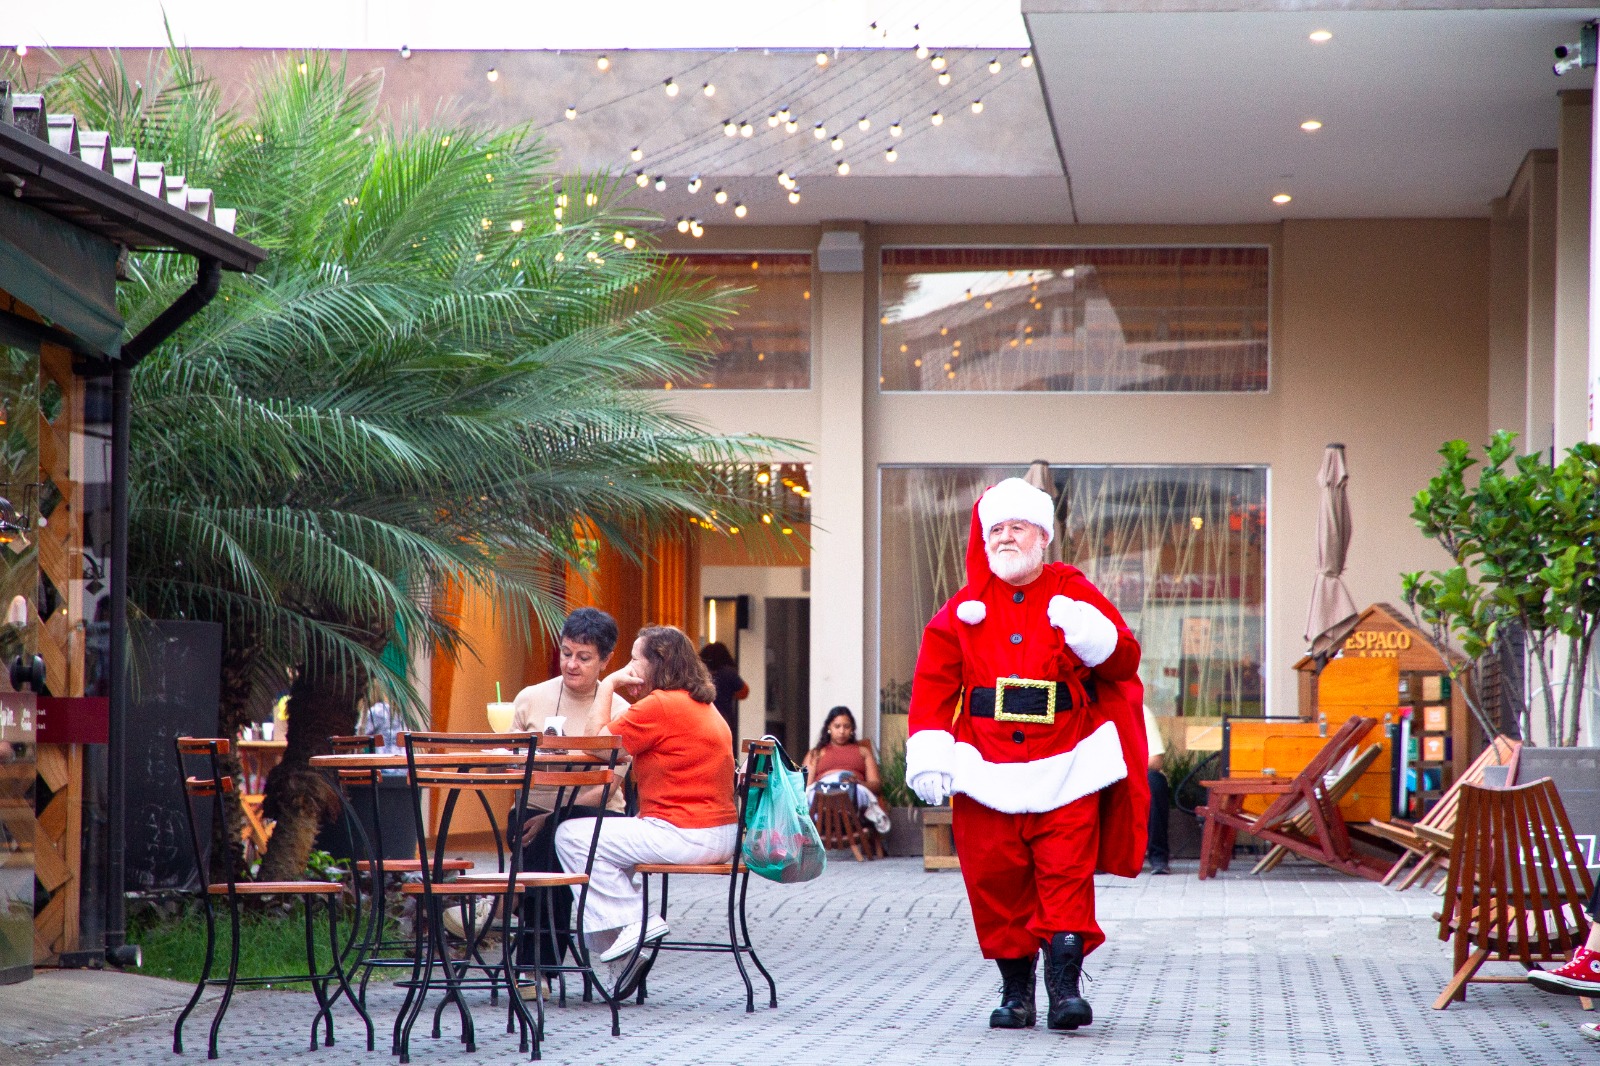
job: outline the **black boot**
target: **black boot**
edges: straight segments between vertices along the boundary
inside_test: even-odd
[[[1046,984],[1049,1000],[1048,1027],[1053,1030],[1073,1030],[1092,1023],[1092,1011],[1090,1005],[1080,994],[1079,986],[1083,957],[1083,940],[1076,933],[1055,933],[1046,950]]]
[[[1036,955],[1025,958],[997,960],[1002,977],[1002,1003],[991,1013],[990,1028],[1017,1029],[1034,1026],[1036,1019],[1035,995],[1036,973]]]

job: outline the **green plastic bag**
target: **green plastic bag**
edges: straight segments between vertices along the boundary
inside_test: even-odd
[[[742,848],[742,858],[754,874],[779,883],[797,883],[813,880],[822,874],[825,866],[825,851],[820,835],[809,814],[802,774],[790,763],[780,744],[772,756],[762,758],[768,783],[747,802],[746,828]]]

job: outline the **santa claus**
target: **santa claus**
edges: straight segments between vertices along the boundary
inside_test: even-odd
[[[1070,1030],[1090,1024],[1093,1012],[1078,988],[1084,956],[1105,941],[1096,919],[1093,877],[1097,870],[1129,877],[1139,874],[1145,853],[1149,794],[1143,767],[1147,756],[1138,668],[1141,649],[1116,608],[1073,566],[1043,561],[1053,534],[1053,503],[1047,494],[1014,477],[986,490],[973,508],[965,586],[933,616],[925,629],[913,681],[906,752],[908,784],[926,804],[952,803],[954,839],[982,952],[999,963],[1003,1001],[990,1017],[991,1028],[1023,1028],[1035,1025],[1035,960],[1044,947],[1049,1028]]]

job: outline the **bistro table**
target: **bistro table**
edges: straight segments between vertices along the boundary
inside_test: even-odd
[[[235,745],[240,762],[243,786],[240,792],[240,804],[245,823],[243,834],[247,858],[258,859],[267,849],[272,830],[261,811],[268,774],[281,760],[287,745],[286,740],[251,740],[237,740]]]

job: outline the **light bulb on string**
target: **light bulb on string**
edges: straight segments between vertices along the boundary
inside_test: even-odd
[[[777,180],[780,185],[786,189],[792,187],[794,183],[794,179],[785,171],[780,171],[777,176]]]
[[[801,197],[801,195],[798,189],[791,189],[788,195],[788,201],[792,204],[799,204]]]
[[[992,58],[988,64],[988,69],[991,74],[998,74],[1002,69],[1002,62],[997,58]]]
[[[884,157],[886,162],[891,163],[895,162],[898,158],[898,154],[897,150],[891,147],[885,151]]]
[[[712,83],[708,82],[703,85],[702,90],[704,96],[708,98],[713,97],[716,92],[716,86]]]
[[[403,60],[407,60],[412,56],[412,51],[409,46],[403,44],[398,51],[400,56]],[[19,46],[19,56],[26,54],[26,46]]]
[[[752,124],[748,122],[743,122],[738,129],[739,135],[744,138],[748,138],[752,136],[754,132],[754,128]]]
[[[815,62],[820,67],[826,67],[829,61],[828,53],[819,51],[815,57]]]
[[[827,138],[828,132],[826,128],[823,124],[819,123],[813,128],[813,135],[815,139],[820,140]]]
[[[901,136],[903,132],[903,129],[899,121],[897,121],[890,125],[889,131],[891,136],[897,138]]]
[[[721,188],[718,188],[714,191],[713,198],[718,205],[726,203],[728,196],[727,192]]]
[[[597,69],[601,72],[608,71],[612,63],[607,56],[602,55],[597,58],[596,63]]]
[[[654,182],[654,187],[656,191],[665,191],[667,184],[666,180],[664,176],[657,176]]]
[[[1034,61],[1031,52],[1026,52],[1020,57],[1019,62],[1023,68],[1030,68],[1033,64]]]
[[[704,230],[700,220],[691,220],[690,229],[692,236],[697,239],[703,236]]]
[[[847,176],[850,172],[850,166],[848,162],[842,160],[837,162],[836,167],[837,173],[841,176]]]
[[[974,99],[970,105],[970,109],[973,114],[981,114],[984,108],[984,105],[981,99]]]
[[[791,119],[785,122],[784,125],[786,134],[792,134],[798,131],[799,123]]]
[[[942,125],[944,118],[941,112],[935,111],[930,117],[931,124],[936,127]]]
[[[636,185],[641,188],[647,187],[650,182],[649,178],[643,171],[639,171],[635,178]]]
[[[767,121],[769,128],[774,128],[781,122],[776,112],[769,115]]]
[[[664,91],[668,97],[675,97],[679,94],[680,88],[673,79],[669,78],[664,83]]]
[[[791,111],[788,107],[784,107],[777,112],[777,116],[781,122],[788,122],[792,117]]]
[[[867,132],[871,126],[871,121],[865,114],[858,119],[857,126],[860,131]]]
[[[680,216],[676,222],[677,230],[681,233],[687,233],[690,228],[690,221],[685,217]]]
[[[487,80],[491,82],[498,82],[499,74],[496,68],[490,68],[486,73]]]
[[[697,194],[703,184],[701,178],[695,174],[687,184],[687,191],[691,194]]]
[[[915,49],[915,54],[918,59],[926,59],[929,57],[930,51],[928,47],[919,43]]]
[[[630,150],[630,158],[634,161],[638,161],[642,160],[643,154],[642,147],[636,146]]]
[[[566,121],[574,121],[578,116],[578,112],[575,106],[568,106],[565,110],[564,114]]]
[[[951,74],[947,70],[939,73],[937,80],[940,86],[948,86],[951,81]]]
[[[737,218],[744,218],[747,214],[747,209],[745,205],[741,203],[737,203],[734,207],[734,213]]]
[[[738,125],[731,120],[727,120],[723,126],[723,131],[726,137],[735,137],[738,133]]]
[[[835,151],[841,150],[844,146],[844,141],[842,137],[835,135],[830,142],[830,147]]]
[[[947,64],[945,59],[941,54],[937,54],[932,57],[930,64],[933,70],[938,71],[944,70]]]
[[[635,238],[631,236],[626,236],[622,242],[625,249],[631,250],[635,248],[637,243]]]

